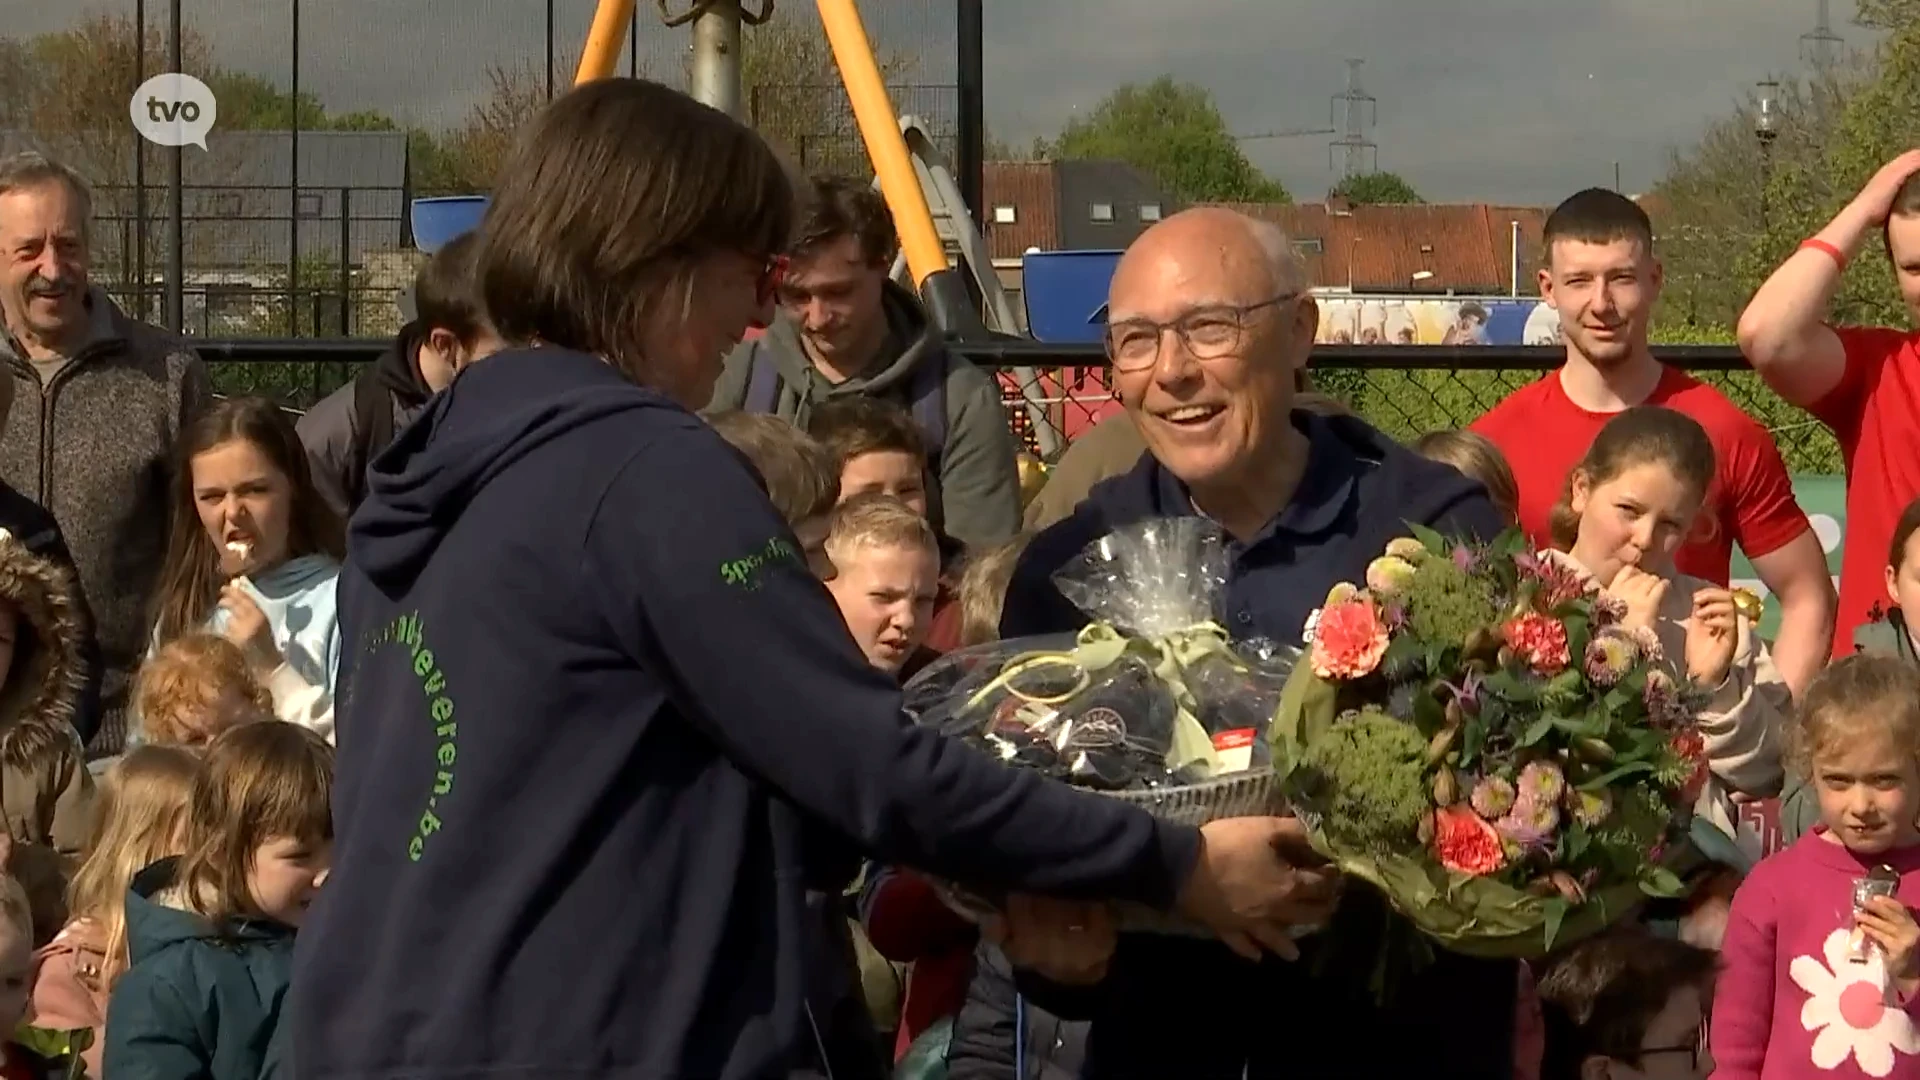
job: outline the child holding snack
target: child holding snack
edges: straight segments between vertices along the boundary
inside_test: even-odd
[[[144,742],[202,747],[223,731],[244,722],[273,718],[274,703],[271,694],[260,684],[242,651],[228,639],[211,633],[189,633],[167,643],[143,664],[136,677],[134,700]]]
[[[1845,1080],[1920,1077],[1920,930],[1910,910],[1920,899],[1920,671],[1896,658],[1869,654],[1844,657],[1814,678],[1802,700],[1793,742],[1793,757],[1811,778],[1820,809],[1820,825],[1754,869],[1735,895],[1722,953],[1723,971],[1712,1013],[1711,1046],[1718,1080],[1812,1076]]]
[[[109,993],[130,962],[127,935],[126,898],[135,874],[148,865],[181,853],[189,801],[202,764],[196,753],[183,747],[151,744],[131,749],[106,771],[83,864],[74,875],[69,894],[70,922],[35,955],[31,1022],[39,1029],[64,1032],[89,1031],[81,1057],[90,1076],[101,1077],[104,1022]]]
[[[204,1077],[213,1080],[254,1080],[265,1065],[292,973],[293,937],[327,875],[333,838],[331,808],[333,750],[318,734],[302,726],[270,721],[235,727],[212,741],[190,801],[183,856],[159,861],[136,874],[125,903],[131,965],[110,992],[102,1070],[106,1077]]]
[[[334,593],[343,549],[342,523],[312,485],[308,460],[290,421],[275,403],[255,396],[218,401],[182,432],[176,453],[172,526],[155,602],[154,650],[202,628],[225,637],[241,648],[255,677],[271,693],[275,716],[332,737],[334,683],[340,647]]]
[[[1714,449],[1703,427],[1683,413],[1657,406],[1639,406],[1622,411],[1606,424],[1568,480],[1566,493],[1551,519],[1559,560],[1600,585],[1624,610],[1621,626],[1651,639],[1676,668],[1712,696],[1696,722],[1708,771],[1696,810],[1702,822],[1729,840],[1740,840],[1731,794],[1775,795],[1782,781],[1781,752],[1791,696],[1749,619],[1737,611],[1731,591],[1677,572],[1672,555],[1696,527],[1715,468]],[[1756,847],[1726,854],[1749,865],[1761,854]],[[1700,827],[1695,836],[1711,840]]]

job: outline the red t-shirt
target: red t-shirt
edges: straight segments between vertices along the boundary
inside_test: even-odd
[[[1716,451],[1717,472],[1706,506],[1715,526],[1679,548],[1674,561],[1678,571],[1724,585],[1729,581],[1732,545],[1737,542],[1750,559],[1783,548],[1811,527],[1795,500],[1790,479],[1773,439],[1764,428],[1717,390],[1676,369],[1664,367],[1661,379],[1645,403],[1673,408],[1702,424]],[[1517,479],[1520,526],[1538,546],[1550,546],[1550,510],[1565,496],[1567,479],[1603,426],[1616,414],[1587,411],[1566,396],[1557,370],[1510,395],[1470,427],[1498,445]]]
[[[1841,448],[1847,476],[1845,542],[1839,591],[1834,656],[1852,653],[1854,629],[1866,621],[1870,608],[1885,600],[1884,573],[1894,528],[1908,503],[1920,494],[1920,352],[1915,351],[1920,335],[1891,329],[1835,329],[1846,352],[1846,371],[1839,385],[1808,411],[1832,430]]]

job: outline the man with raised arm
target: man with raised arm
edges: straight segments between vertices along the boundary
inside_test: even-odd
[[[1882,235],[1908,312],[1920,312],[1920,150],[1915,149],[1886,164],[1826,227],[1807,241],[1760,287],[1739,320],[1737,340],[1754,369],[1786,400],[1809,411],[1836,434],[1847,469],[1846,534],[1833,653],[1837,656],[1854,651],[1854,633],[1885,598],[1882,568],[1897,519],[1920,488],[1920,334],[1895,328],[1836,328],[1827,322],[1845,268],[1876,230]]]

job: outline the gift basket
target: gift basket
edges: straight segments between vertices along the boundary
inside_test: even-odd
[[[1369,882],[1432,943],[1473,955],[1527,958],[1600,930],[1651,897],[1676,896],[1683,886],[1670,867],[1707,774],[1702,739],[1692,726],[1703,699],[1668,660],[1650,631],[1621,626],[1625,609],[1551,554],[1535,554],[1517,532],[1484,547],[1451,542],[1418,528],[1415,537],[1396,540],[1367,567],[1365,585],[1338,585],[1312,621],[1307,658],[1294,669],[1271,737],[1275,771],[1317,849],[1349,877]]]
[[[1280,807],[1280,787],[1271,766],[1268,735],[1299,650],[1265,641],[1234,642],[1214,618],[1231,562],[1219,527],[1203,518],[1149,520],[1101,538],[1053,576],[1059,590],[1094,621],[1078,632],[997,642],[950,653],[918,674],[905,688],[906,707],[920,723],[961,739],[1013,766],[1136,804],[1165,819],[1196,825],[1219,818],[1273,813]],[[962,909],[977,914],[981,904],[963,898]]]

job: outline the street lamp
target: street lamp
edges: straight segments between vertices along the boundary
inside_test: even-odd
[[[1754,135],[1760,146],[1763,160],[1761,195],[1761,212],[1763,228],[1767,225],[1768,208],[1767,203],[1767,189],[1770,183],[1771,165],[1771,148],[1778,135],[1778,111],[1777,94],[1779,90],[1779,83],[1771,78],[1757,83],[1758,99],[1754,121]]]

